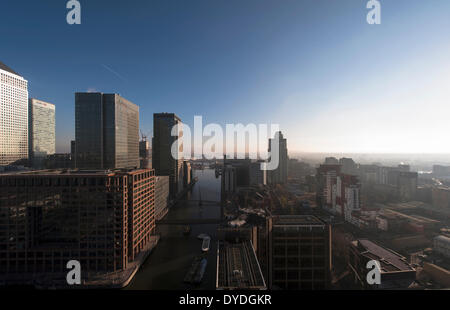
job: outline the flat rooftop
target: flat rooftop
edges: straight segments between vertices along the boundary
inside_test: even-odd
[[[382,272],[389,272],[410,271],[414,271],[414,268],[408,264],[405,258],[399,254],[389,249],[383,247],[367,239],[358,239],[352,243],[359,249],[361,254],[371,259],[379,261]]]
[[[58,176],[56,175],[63,176],[96,176],[103,175],[101,176],[112,175],[118,173],[123,173],[127,172],[132,173],[141,170],[145,169],[125,169],[103,170],[89,170],[67,169],[49,169],[47,170],[20,171],[5,172],[0,174],[0,176]]]
[[[250,241],[246,241],[238,243],[229,243],[225,241],[219,241],[217,257],[217,264],[216,287],[218,289],[266,289],[265,281],[261,271],[260,266],[252,245]]]
[[[325,225],[326,223],[324,222],[316,216],[312,215],[276,215],[278,216],[273,216],[273,225],[297,225],[295,226],[304,225]]]

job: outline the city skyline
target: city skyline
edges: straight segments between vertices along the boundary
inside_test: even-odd
[[[364,21],[367,11],[363,2],[351,1],[330,2],[317,0],[314,5],[299,1],[288,1],[281,7],[269,1],[247,1],[241,5],[195,1],[185,4],[155,3],[127,6],[116,3],[83,3],[82,25],[71,26],[65,23],[64,7],[46,3],[28,3],[29,9],[26,13],[15,3],[7,1],[0,17],[19,36],[7,35],[0,49],[1,60],[28,81],[29,96],[53,103],[57,107],[56,124],[56,152],[68,152],[75,133],[74,109],[74,93],[86,91],[113,92],[128,98],[140,107],[141,129],[146,133],[151,132],[153,113],[173,112],[190,125],[195,115],[202,114],[208,123],[250,123],[277,122],[289,141],[289,150],[293,152],[384,153],[450,153],[450,147],[444,144],[442,134],[450,129],[447,121],[449,92],[446,88],[450,64],[447,58],[450,46],[445,40],[449,22],[445,12],[450,4],[445,2],[421,5],[404,1],[383,3],[382,25],[371,26]],[[113,39],[124,43],[112,50],[106,42]],[[39,22],[39,44],[35,41],[33,25]],[[122,29],[116,22],[118,15],[128,26]],[[30,35],[29,40],[18,41],[23,34]],[[32,13],[39,11],[39,21]],[[12,51],[8,46],[18,47]],[[328,52],[332,48],[333,58]]]

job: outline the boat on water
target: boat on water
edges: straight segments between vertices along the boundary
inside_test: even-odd
[[[210,237],[206,237],[203,239],[202,246],[202,252],[207,252],[209,251],[210,241]]]
[[[204,258],[200,261],[199,267],[194,277],[193,282],[193,283],[198,284],[200,284],[202,280],[206,269],[207,264],[207,260],[208,259]]]
[[[189,226],[185,226],[183,229],[183,234],[185,235],[189,235],[191,231],[191,227]]]
[[[210,237],[206,234],[202,233],[198,235],[197,238],[201,240],[203,240],[205,238]]]
[[[202,280],[206,269],[207,263],[207,259],[202,256],[198,256],[194,258],[193,262],[184,279],[185,284],[186,283],[197,284],[201,283]]]

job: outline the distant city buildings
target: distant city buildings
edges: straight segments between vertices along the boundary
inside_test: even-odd
[[[29,148],[28,147],[28,81],[5,64],[0,61],[0,166],[6,166],[14,164],[23,165],[27,164]]]
[[[437,208],[446,210],[445,209],[450,211],[450,188],[446,187],[433,187],[431,190],[431,197],[432,205]]]
[[[440,235],[438,236],[436,236],[433,240],[433,251],[447,258],[450,258],[450,238],[446,236]]]
[[[261,169],[262,162],[258,161],[257,162],[253,162],[249,163],[249,185],[266,185],[268,184],[267,179],[267,170]]]
[[[450,177],[450,166],[434,165],[433,164],[432,171],[434,176],[439,177]]]
[[[104,169],[127,168],[135,168],[139,167],[139,107],[117,94],[89,93],[75,93],[75,119],[76,167],[83,169]]]
[[[152,163],[151,152],[149,144],[149,141],[145,138],[140,141],[139,144],[139,152],[140,168],[152,168]]]
[[[55,107],[53,104],[36,99],[30,97],[29,102],[28,114],[29,124],[29,155],[30,165],[34,168],[44,168],[44,162],[48,155],[53,155],[55,152]]]
[[[173,199],[183,188],[183,165],[182,154],[181,145],[178,144],[178,136],[172,136],[172,128],[176,125],[178,125],[179,134],[182,135],[182,123],[180,118],[173,113],[155,113],[153,120],[153,131],[154,135],[152,145],[152,164],[157,176],[168,175],[170,178],[170,194]],[[174,158],[172,154],[172,146],[175,142],[176,146],[173,148],[176,153]]]
[[[288,169],[288,159],[287,140],[283,136],[282,131],[275,133],[275,139],[269,139],[269,152],[275,149],[274,143],[278,143],[278,153],[279,163],[277,168],[269,171],[270,179],[271,184],[283,184],[287,183]]]

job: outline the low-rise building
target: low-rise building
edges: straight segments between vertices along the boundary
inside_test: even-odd
[[[395,252],[387,248],[381,246],[367,239],[359,239],[352,242],[349,249],[350,253],[349,260],[349,266],[353,274],[355,282],[358,285],[362,288],[385,289],[403,289],[407,288],[414,283],[416,272],[414,268],[407,262],[406,258]],[[373,269],[367,269],[367,263],[373,260],[377,261],[379,265],[381,274],[380,273],[381,279],[380,284],[369,284],[367,280],[367,273]]]

